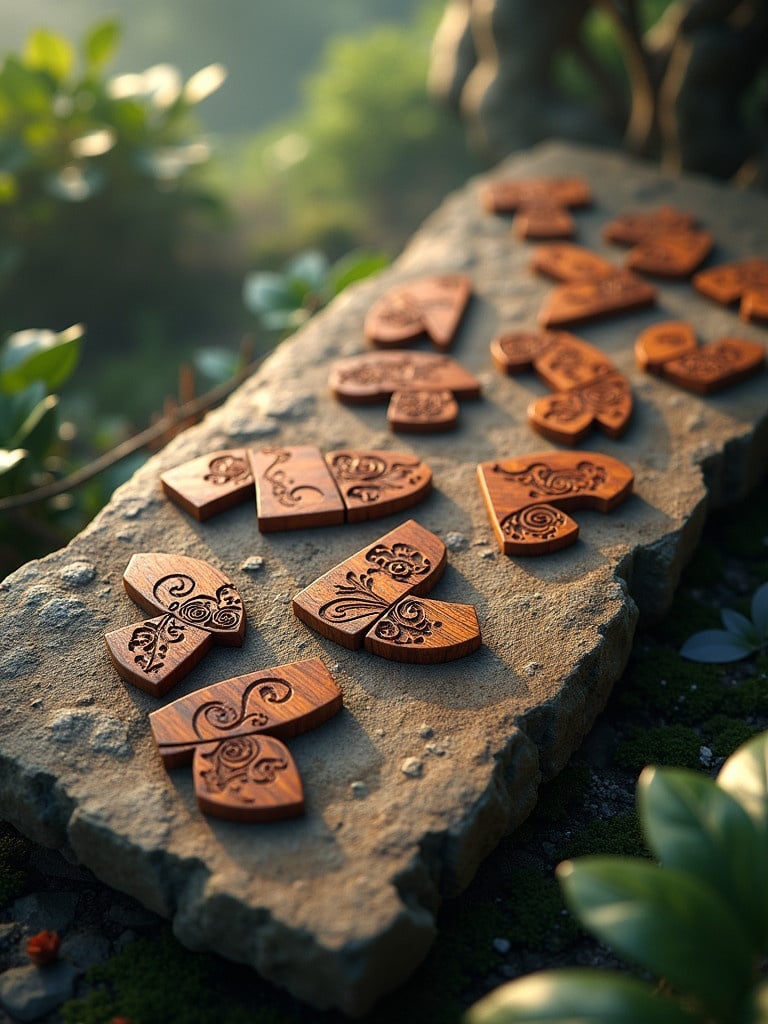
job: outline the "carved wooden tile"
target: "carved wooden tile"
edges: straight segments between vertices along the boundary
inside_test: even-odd
[[[376,623],[365,636],[364,645],[369,652],[394,661],[418,664],[440,663],[458,659],[478,649],[481,644],[481,635],[475,607],[471,606],[408,596],[395,603]]]
[[[599,255],[584,247],[568,243],[554,243],[537,247],[533,252],[530,265],[534,271],[564,283],[589,282],[617,273],[617,267]]]
[[[536,371],[549,386],[557,390],[563,390],[590,383],[603,374],[616,371],[614,365],[600,350],[571,334],[564,332],[557,332],[551,341],[534,360],[533,364]]]
[[[362,647],[364,635],[375,621],[403,596],[425,594],[438,582],[445,568],[447,553],[442,540],[410,519],[374,543],[365,547],[323,575],[294,598],[292,604],[294,614],[321,634],[350,649]]]
[[[489,516],[502,552],[509,555],[532,555],[545,554],[572,544],[578,537],[578,525],[566,512],[586,508],[609,512],[630,495],[633,484],[633,473],[623,462],[597,452],[547,452],[479,464],[478,478]]]
[[[693,285],[700,293],[723,305],[729,305],[739,299],[745,294],[753,291],[764,292],[768,291],[768,261],[759,257],[708,268],[696,274],[693,279]]]
[[[303,813],[304,803],[301,779],[289,751],[281,741],[320,725],[342,708],[342,693],[319,658],[280,666],[229,679],[187,695],[150,715],[150,726],[164,764],[170,769],[191,762],[197,803],[205,813],[234,821],[251,822],[275,820]]]
[[[459,405],[451,391],[408,390],[393,393],[387,412],[387,420],[391,430],[395,432],[424,433],[433,433],[454,429],[457,425],[459,413]]]
[[[268,447],[250,450],[249,455],[252,473],[256,483],[256,494],[258,529],[263,533],[340,524],[345,521],[345,507],[333,478],[318,448],[300,447]]]
[[[421,501],[431,492],[432,474],[430,467],[416,456],[384,450],[338,450],[325,455],[326,463],[340,493],[346,510],[346,521],[352,523],[361,522],[402,511]]]
[[[672,359],[689,353],[697,349],[697,342],[692,325],[684,321],[667,321],[650,326],[638,336],[634,349],[636,360],[639,366],[647,371],[658,375],[663,374],[663,366]]]
[[[760,323],[768,323],[768,285],[763,291],[755,290],[744,292],[740,307],[740,314],[741,318],[747,321],[754,321]]]
[[[579,282],[556,287],[545,302],[539,314],[538,321],[541,326],[549,328],[576,324],[603,317],[632,311],[653,304],[656,298],[656,289],[638,276],[626,271],[591,282]]]
[[[669,361],[663,367],[663,377],[682,387],[701,394],[709,394],[728,387],[750,376],[760,370],[766,359],[766,351],[763,346],[750,340],[730,337],[702,346],[695,351]]]
[[[396,286],[379,298],[371,307],[365,321],[365,336],[376,346],[385,348],[398,347],[412,342],[426,333],[437,347],[446,350],[451,344],[471,294],[472,283],[470,278],[462,274],[444,274],[422,278]]]
[[[685,279],[690,277],[712,251],[714,244],[714,238],[709,232],[697,230],[683,232],[667,233],[650,236],[639,243],[627,256],[625,263],[629,269],[659,277],[675,279]]]
[[[248,499],[253,493],[254,484],[245,448],[219,451],[199,457],[165,472],[160,477],[163,490],[169,498],[199,521],[204,521]]]
[[[521,238],[534,239],[570,238],[574,236],[576,229],[574,220],[566,207],[552,202],[537,202],[528,202],[519,208],[514,224],[515,233]]]
[[[241,596],[230,579],[206,562],[183,555],[159,553],[141,553],[132,555],[123,577],[125,590],[134,601],[151,614],[162,615],[169,613],[184,623],[210,633],[218,644],[226,646],[241,646],[245,631],[245,618]]]
[[[698,219],[692,214],[667,206],[662,206],[653,211],[643,211],[624,214],[607,223],[603,229],[603,237],[610,242],[626,245],[636,245],[649,237],[671,232],[686,232],[696,228]]]
[[[127,626],[107,633],[105,639],[109,655],[119,675],[126,681],[155,696],[162,696],[197,664],[213,644],[213,636],[204,630],[195,628],[168,613],[164,615]]]
[[[556,339],[556,332],[522,329],[506,333],[493,339],[490,346],[491,356],[494,364],[501,373],[514,375],[534,367],[534,360]]]
[[[539,177],[535,178],[500,179],[487,183],[481,193],[481,200],[486,210],[494,213],[513,212],[525,205],[544,202],[564,207],[581,207],[589,205],[592,201],[591,189],[586,179],[579,177]]]
[[[410,390],[451,391],[457,399],[478,398],[481,390],[479,381],[452,358],[438,353],[405,352],[374,352],[335,361],[329,376],[329,387],[339,400],[352,404],[369,404],[388,400],[395,392]]]
[[[625,378],[617,372],[606,372],[587,384],[538,398],[530,403],[527,410],[530,423],[537,432],[559,443],[574,445],[580,443],[586,436],[594,423],[598,424],[608,436],[618,440],[625,432],[631,417],[633,405],[631,390]]]

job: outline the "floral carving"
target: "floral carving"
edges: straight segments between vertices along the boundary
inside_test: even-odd
[[[406,484],[411,486],[419,482],[421,474],[416,472],[421,463],[417,457],[410,462],[400,461],[391,462],[373,453],[356,454],[344,452],[336,455],[332,461],[331,470],[335,478],[345,484],[353,484],[346,492],[347,498],[365,503],[372,503],[379,500],[382,492],[390,490],[402,490]]]
[[[273,783],[278,773],[288,768],[288,759],[274,757],[262,756],[262,745],[255,736],[239,736],[223,740],[211,751],[200,755],[209,766],[198,775],[209,791],[219,793],[229,790],[245,803],[254,802],[247,794],[247,787],[252,784],[263,785]]]
[[[588,461],[581,461],[576,467],[555,469],[542,462],[537,462],[523,470],[515,472],[508,471],[498,464],[493,467],[493,471],[500,474],[510,482],[529,487],[530,498],[551,497],[562,497],[594,490],[607,479],[605,468]]]
[[[282,467],[293,458],[292,453],[284,449],[265,449],[263,454],[271,454],[275,456],[274,460],[263,474],[263,478],[272,486],[272,495],[278,503],[286,507],[293,507],[300,505],[315,504],[323,499],[323,492],[317,487],[307,484],[297,484]]]
[[[374,633],[377,638],[397,645],[423,644],[426,638],[432,635],[433,630],[441,628],[442,622],[428,619],[424,605],[419,601],[407,596],[396,603],[391,609],[375,626]]]
[[[146,674],[162,671],[169,645],[183,641],[185,637],[183,624],[171,614],[167,614],[157,622],[147,620],[135,629],[128,644],[128,650],[132,652],[140,651],[134,658],[135,664]]]
[[[246,460],[241,457],[228,454],[215,458],[209,463],[208,472],[204,477],[205,481],[215,485],[227,485],[241,482],[244,483],[251,478],[250,468]]]
[[[335,589],[337,597],[323,605],[319,611],[320,617],[333,622],[348,622],[378,614],[388,607],[389,601],[374,592],[375,577],[369,573],[357,574],[351,570],[346,573],[346,584],[336,584]]]
[[[380,570],[387,573],[399,582],[406,582],[415,577],[426,575],[431,569],[431,561],[421,552],[406,543],[395,543],[390,547],[383,545],[376,545],[366,553],[366,560],[374,565]]]
[[[217,589],[215,595],[195,594],[184,601],[180,599],[193,594],[197,585],[193,578],[184,573],[166,575],[156,582],[153,588],[153,594],[158,602],[162,604],[178,618],[190,625],[205,629],[236,631],[242,622],[243,612],[242,599],[233,584],[224,584]]]

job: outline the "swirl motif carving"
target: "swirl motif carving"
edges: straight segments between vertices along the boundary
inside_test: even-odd
[[[263,478],[271,485],[273,496],[278,503],[286,507],[292,508],[301,505],[312,505],[321,502],[324,497],[323,491],[313,485],[297,483],[290,476],[282,466],[293,457],[291,452],[284,449],[264,449],[264,454],[274,454],[274,460],[263,474]]]
[[[141,651],[134,658],[135,664],[147,674],[162,671],[169,644],[182,642],[185,638],[183,626],[172,614],[167,614],[157,623],[147,620],[135,629],[128,644],[128,650],[132,652]]]
[[[554,419],[559,422],[566,423],[579,419],[584,415],[585,402],[582,393],[578,392],[563,392],[555,395],[549,400],[547,411],[543,414],[545,419]]]
[[[416,485],[422,476],[417,470],[421,461],[416,458],[411,462],[389,462],[380,456],[369,453],[355,454],[346,452],[337,454],[332,461],[331,470],[337,480],[354,485],[347,490],[347,497],[364,503],[371,503],[379,500],[382,492],[390,490],[402,490],[405,485]]]
[[[541,336],[538,332],[530,331],[518,331],[514,333],[502,336],[499,340],[499,346],[507,358],[514,364],[530,361],[536,356],[541,354],[544,349],[548,347],[548,341],[543,341]]]
[[[238,802],[250,802],[247,790],[250,785],[267,785],[274,782],[278,772],[288,769],[288,761],[284,758],[268,757],[262,756],[262,746],[255,736],[230,737],[220,742],[213,751],[200,755],[209,766],[198,774],[200,779],[210,792],[219,793],[229,790],[238,796]]]
[[[405,390],[413,387],[418,380],[427,380],[443,372],[449,359],[435,359],[428,362],[416,361],[407,354],[398,359],[367,359],[340,372],[340,381],[353,383],[366,386],[386,385],[388,391]]]
[[[706,347],[680,357],[676,361],[675,366],[676,372],[694,379],[700,378],[707,380],[727,373],[732,367],[740,362],[741,354],[737,348],[725,342],[721,342],[715,347]]]
[[[545,540],[555,537],[566,524],[566,517],[557,509],[548,505],[534,504],[507,516],[500,524],[502,531],[513,540],[522,541],[533,539]]]
[[[439,418],[443,413],[446,407],[454,399],[444,393],[432,391],[406,391],[401,393],[398,403],[398,412],[412,418],[433,419]]]
[[[211,739],[240,728],[261,729],[271,721],[269,715],[260,709],[248,709],[252,694],[256,691],[261,700],[268,704],[284,703],[293,697],[293,689],[289,683],[278,677],[255,680],[243,692],[239,708],[232,704],[224,701],[209,701],[197,708],[193,717],[192,726],[196,734],[203,739]]]
[[[178,618],[195,627],[232,631],[237,630],[241,623],[243,614],[242,599],[233,584],[224,584],[217,589],[214,596],[203,594],[196,594],[183,601],[181,599],[193,593],[197,586],[195,580],[186,574],[178,573],[163,577],[154,584],[153,593],[156,599]]]
[[[608,407],[622,404],[626,401],[629,391],[629,387],[625,379],[618,375],[605,375],[582,388],[581,395],[586,403],[596,409],[604,410]]]
[[[410,545],[403,543],[396,543],[389,547],[380,544],[375,546],[366,553],[366,560],[376,566],[379,570],[387,573],[399,582],[405,582],[413,578],[427,574],[431,568],[431,563],[428,557]]]
[[[369,573],[356,574],[351,570],[346,573],[346,584],[339,584],[335,586],[336,597],[321,607],[319,613],[320,617],[332,622],[348,622],[368,617],[388,607],[389,601],[374,592],[375,577]]]
[[[423,644],[426,638],[431,636],[434,629],[442,628],[442,622],[428,619],[424,605],[416,599],[406,597],[397,602],[386,615],[379,620],[374,629],[375,636],[381,640],[400,645]]]
[[[252,477],[249,466],[245,459],[230,454],[217,457],[209,463],[208,472],[204,477],[205,481],[215,485],[226,485],[240,482],[244,483]]]
[[[554,342],[549,348],[547,354],[547,361],[550,368],[561,374],[569,381],[580,382],[593,377],[602,371],[606,363],[598,357],[590,359],[585,356],[584,352],[571,345]]]
[[[594,490],[607,479],[605,467],[584,460],[575,467],[555,469],[544,463],[536,462],[523,470],[515,472],[506,470],[498,464],[493,467],[493,471],[503,476],[511,482],[529,487],[529,496],[533,498],[566,496]]]
[[[376,312],[377,317],[386,323],[401,327],[418,326],[421,320],[421,305],[406,293],[382,297],[381,303]]]

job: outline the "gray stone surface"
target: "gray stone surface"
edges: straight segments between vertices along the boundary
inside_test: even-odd
[[[43,930],[62,932],[66,930],[74,919],[78,900],[77,894],[73,892],[41,892],[22,897],[16,900],[11,907],[11,916],[33,934]]]
[[[51,965],[41,968],[32,965],[11,968],[0,975],[0,1003],[15,1020],[27,1022],[36,1020],[55,1009],[72,996],[77,975],[77,969],[70,963],[60,960]]]
[[[662,286],[659,308],[584,328],[580,335],[603,348],[632,382],[636,401],[633,423],[621,442],[593,434],[587,446],[628,461],[636,473],[636,494],[611,516],[582,512],[580,543],[545,559],[510,559],[499,555],[475,480],[477,461],[551,448],[526,425],[525,405],[545,388],[531,376],[504,379],[492,369],[487,343],[499,330],[532,323],[549,285],[527,272],[530,247],[511,236],[508,220],[482,215],[473,181],[431,217],[390,272],[352,290],[280,348],[228,403],[151,460],[69,548],[23,568],[0,586],[3,633],[0,661],[0,814],[46,846],[64,848],[106,881],[169,919],[182,942],[244,962],[312,1004],[360,1012],[413,971],[433,941],[436,905],[468,882],[482,857],[531,811],[541,779],[557,772],[582,740],[626,663],[639,608],[649,616],[663,613],[700,532],[708,501],[720,505],[743,495],[765,470],[768,435],[767,375],[705,400],[639,373],[633,365],[632,344],[638,331],[661,317],[690,317],[705,341],[734,332],[766,342],[768,333],[699,298],[684,284]],[[395,526],[402,516],[351,527],[259,535],[251,506],[242,506],[201,526],[163,500],[157,473],[207,450],[265,442],[410,449],[428,460],[436,476],[433,496],[410,514],[450,542],[449,568],[433,596],[477,605],[485,646],[463,661],[437,666],[401,666],[334,646],[291,617],[289,599],[323,571]],[[159,701],[121,683],[108,660],[102,633],[139,620],[140,612],[122,591],[121,574],[133,551],[181,552],[221,566],[237,582],[249,616],[243,648],[215,648],[167,700],[228,676],[317,654],[344,689],[345,708],[334,720],[290,743],[306,788],[307,817],[274,825],[246,826],[206,819],[197,809],[188,770],[164,771],[151,738],[146,717]],[[460,269],[472,275],[476,292],[455,347],[455,356],[484,381],[484,401],[464,404],[459,432],[442,436],[391,436],[381,407],[343,407],[331,399],[325,382],[332,359],[362,351],[365,310],[385,287],[418,273]],[[600,242],[600,228],[607,218],[630,207],[672,203],[697,212],[718,238],[718,260],[768,252],[768,202],[694,179],[681,182],[616,156],[551,144],[507,164],[511,173],[587,174],[597,194],[595,208],[577,214],[580,241],[619,260],[621,254]]]

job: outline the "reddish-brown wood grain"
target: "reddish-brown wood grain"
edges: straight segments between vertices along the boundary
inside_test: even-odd
[[[272,447],[251,449],[249,453],[251,467],[256,486],[257,517],[259,530],[263,533],[340,524],[345,521],[345,507],[333,478],[319,449],[310,446]]]
[[[549,328],[569,326],[609,316],[630,312],[653,304],[656,300],[656,289],[638,276],[628,271],[623,271],[597,280],[560,285],[553,290],[545,301],[539,313],[538,322],[542,327]]]
[[[395,286],[374,302],[367,315],[364,327],[366,338],[378,347],[391,348],[409,344],[426,334],[439,349],[447,349],[452,343],[471,295],[472,283],[468,276],[461,274],[443,274],[421,278]]]
[[[201,456],[165,472],[160,477],[164,492],[170,499],[199,521],[204,521],[248,499],[253,493],[254,485],[245,448],[217,451]]]
[[[554,243],[538,246],[533,252],[530,263],[531,269],[538,273],[564,283],[588,282],[615,274],[618,268],[610,262],[587,248],[569,243]]]

